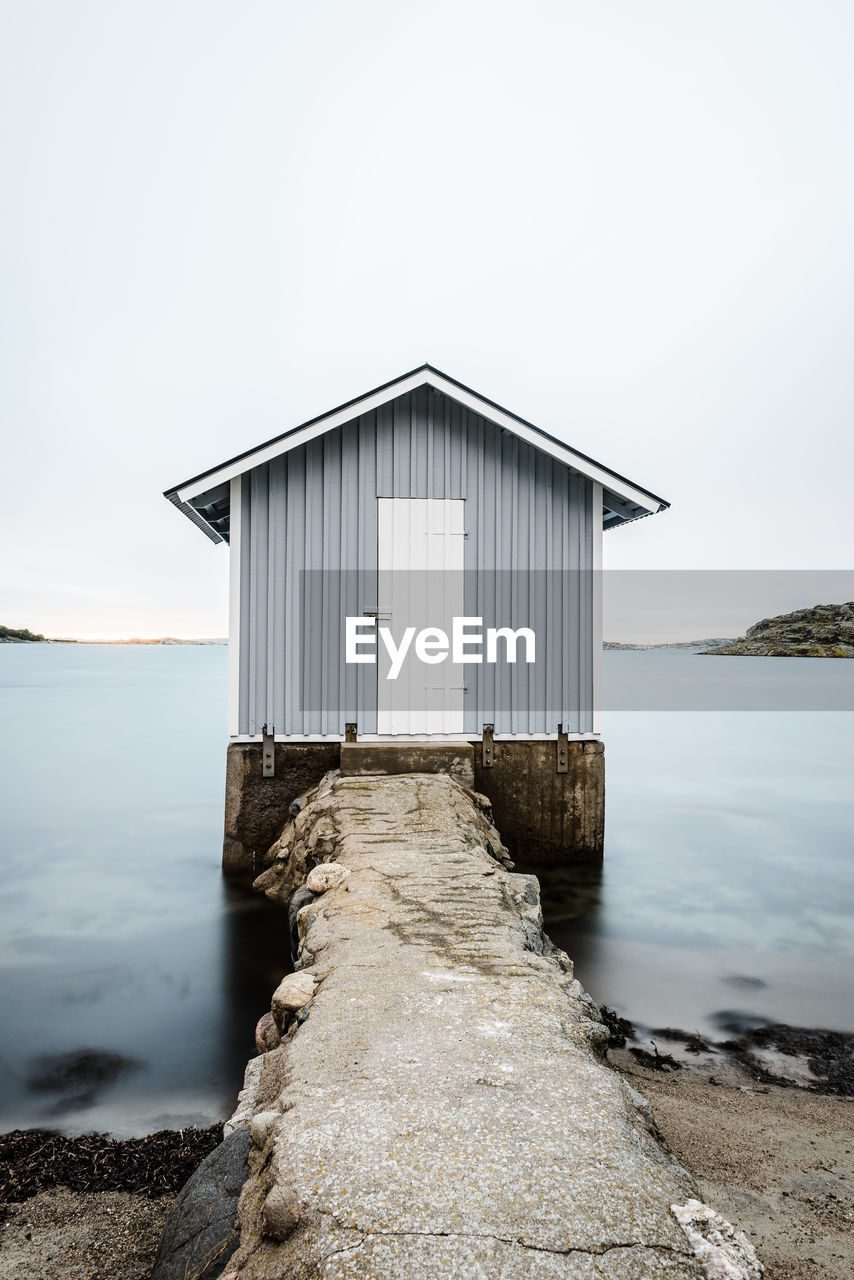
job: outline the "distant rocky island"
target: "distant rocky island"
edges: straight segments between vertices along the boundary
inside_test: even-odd
[[[227,644],[227,639],[222,638],[208,639],[184,639],[172,637],[163,637],[161,638],[131,638],[115,640],[94,640],[82,642],[97,644],[120,645],[198,645],[206,646]]]
[[[724,638],[707,638],[693,641],[661,643],[625,643],[610,641],[603,642],[603,649],[609,651],[637,651],[660,650],[704,650],[726,645],[730,645],[735,642],[731,636]]]
[[[761,620],[749,628],[744,636],[734,641],[711,647],[703,652],[714,655],[854,658],[854,601],[840,604],[819,605],[794,611],[787,614]]]

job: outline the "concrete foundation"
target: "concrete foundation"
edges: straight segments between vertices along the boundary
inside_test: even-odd
[[[475,790],[486,794],[491,802],[495,822],[513,856],[525,864],[550,865],[566,859],[602,859],[604,842],[605,778],[604,745],[601,741],[569,741],[567,773],[556,772],[557,743],[553,741],[513,741],[495,741],[492,766],[483,767],[480,742],[476,745],[474,755]]]
[[[230,743],[227,754],[224,837],[222,866],[226,874],[243,878],[254,878],[260,868],[263,856],[279,835],[289,816],[289,807],[293,800],[317,784],[327,771],[339,768],[341,743],[275,743],[275,777],[263,778],[262,742]]]
[[[492,766],[483,767],[481,741],[470,744],[421,743],[275,743],[275,777],[263,778],[261,742],[231,743],[227,755],[223,868],[227,874],[251,879],[262,870],[262,859],[287,822],[292,801],[317,784],[327,771],[340,768],[345,775],[445,772],[489,797],[496,822],[510,851],[525,864],[551,865],[570,859],[602,858],[604,834],[604,748],[601,741],[569,741],[567,773],[557,773],[557,744],[553,741],[495,741]]]

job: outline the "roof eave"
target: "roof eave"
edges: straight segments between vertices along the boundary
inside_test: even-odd
[[[225,541],[221,534],[214,529],[194,507],[178,498],[177,494],[174,490],[165,492],[164,496],[177,508],[184,514],[214,543],[220,543]]]
[[[293,448],[399,396],[428,384],[484,417],[509,430],[530,444],[613,491],[628,505],[640,509],[621,523],[666,509],[669,505],[666,500],[642,488],[553,436],[426,363],[413,370],[232,458],[165,491],[164,495],[208,532],[209,527],[188,503],[211,486],[224,482]],[[223,540],[213,531],[216,540]]]

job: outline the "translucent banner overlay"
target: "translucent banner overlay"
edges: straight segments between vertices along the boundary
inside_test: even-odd
[[[559,724],[572,733],[593,733],[598,711],[854,711],[854,571],[801,570],[521,571],[479,569],[448,571],[303,571],[298,599],[286,607],[284,652],[299,655],[297,662],[285,662],[282,680],[289,711],[304,718],[321,715],[329,733],[345,721],[358,723],[359,732],[480,734],[484,723],[494,724],[496,733],[555,733]]]

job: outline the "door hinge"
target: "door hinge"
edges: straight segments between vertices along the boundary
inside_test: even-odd
[[[266,778],[271,778],[275,776],[275,748],[274,735],[267,732],[267,726],[265,725],[263,730],[262,741],[262,776]]]
[[[486,724],[483,726],[482,739],[482,767],[494,767],[494,724]]]

